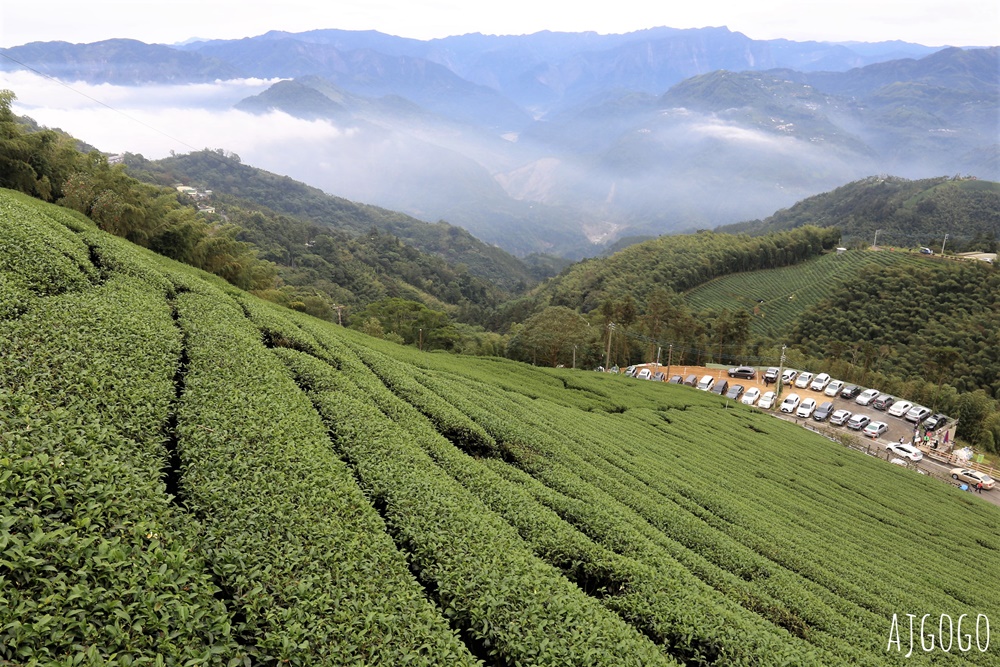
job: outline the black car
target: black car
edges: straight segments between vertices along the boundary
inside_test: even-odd
[[[757,371],[754,367],[740,366],[741,367],[731,368],[727,371],[730,377],[737,377],[747,379],[755,379]]]
[[[857,397],[862,391],[862,387],[855,385],[847,385],[840,393],[841,398],[848,399],[853,399]]]
[[[923,425],[928,431],[933,431],[943,426],[947,423],[948,419],[946,415],[939,413],[937,413],[928,418]]]
[[[739,400],[742,396],[745,390],[744,386],[739,384],[735,384],[730,386],[729,390],[725,394],[727,398],[735,400]]]
[[[813,414],[813,419],[817,421],[823,421],[830,417],[835,409],[834,405],[832,401],[825,401],[819,405]]]
[[[710,391],[721,396],[725,395],[729,387],[728,381],[724,380],[720,380],[714,384]]]
[[[880,394],[872,403],[873,408],[881,411],[885,411],[889,409],[896,400],[893,396],[885,394]]]

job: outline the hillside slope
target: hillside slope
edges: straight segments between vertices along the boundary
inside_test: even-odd
[[[883,176],[871,176],[805,199],[764,219],[716,228],[719,232],[761,235],[808,225],[839,228],[842,232],[844,243],[873,244],[913,248],[922,245],[933,245],[937,250],[943,243],[945,234],[949,236],[948,249],[972,247],[986,251],[982,244],[995,243],[1000,236],[1000,183],[967,178],[938,178],[913,180]]]
[[[517,259],[501,249],[482,242],[463,229],[442,222],[431,224],[397,212],[336,197],[297,181],[243,164],[239,160],[211,151],[203,151],[149,162],[140,156],[129,156],[130,173],[165,186],[180,182],[212,190],[216,196],[228,196],[260,205],[272,210],[355,236],[370,232],[373,228],[392,235],[421,252],[439,256],[452,264],[464,264],[473,275],[489,280],[504,289],[511,290],[520,285],[531,285],[535,280],[527,267]]]
[[[997,508],[939,482],[859,454],[761,413],[688,388],[415,351],[376,340],[250,297],[220,280],[101,233],[80,216],[0,190],[0,378],[0,447],[4,558],[0,562],[0,659],[19,664],[189,664],[424,664],[725,665],[937,664],[933,655],[885,649],[897,615],[915,610],[1000,617],[1000,591],[988,585],[970,591],[969,571],[988,582],[1000,575],[1000,541],[983,527],[997,523]],[[952,653],[952,664],[995,665],[996,648]]]

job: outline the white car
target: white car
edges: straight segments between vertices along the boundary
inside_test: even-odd
[[[830,423],[834,425],[841,426],[845,424],[850,419],[852,415],[850,411],[843,409],[838,409],[830,416]]]
[[[652,371],[647,368],[643,368],[638,371],[635,376],[638,380],[639,379],[649,380],[652,376]]]
[[[811,372],[801,372],[795,382],[795,387],[804,389],[808,387],[814,376]]]
[[[855,400],[856,403],[863,406],[869,405],[880,393],[877,389],[867,389],[860,394],[859,394]]]
[[[932,411],[926,407],[917,405],[910,409],[905,415],[905,419],[913,423],[918,424],[930,415]]]
[[[913,403],[908,401],[901,400],[896,402],[888,409],[887,413],[891,416],[898,417],[902,417],[913,407]]]
[[[845,383],[839,380],[832,380],[827,386],[824,392],[824,395],[834,397],[838,396],[840,392],[843,388]]]
[[[798,371],[793,369],[786,369],[782,374],[781,380],[783,384],[787,384],[792,382],[796,377],[798,375]]]
[[[923,453],[918,449],[909,444],[901,443],[891,443],[886,448],[888,451],[915,462],[921,461],[923,457]]]
[[[796,412],[797,417],[806,418],[811,417],[816,408],[817,404],[816,400],[812,398],[805,398],[800,404]]]
[[[776,399],[776,393],[773,391],[767,391],[762,395],[757,404],[757,407],[764,409],[769,409],[773,408],[774,403]]]
[[[780,412],[793,413],[799,405],[801,399],[798,394],[791,393],[783,400],[780,406]]]
[[[699,382],[697,386],[697,389],[705,391],[710,391],[713,387],[715,383],[715,379],[710,375],[704,375]]]
[[[747,405],[754,405],[760,397],[761,395],[760,389],[756,387],[751,387],[744,393],[740,403]]]
[[[824,373],[819,373],[813,380],[809,388],[813,391],[823,391],[831,381],[831,375]]]

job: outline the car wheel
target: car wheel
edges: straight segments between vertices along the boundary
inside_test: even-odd
[[[953,479],[958,480],[959,478],[957,474],[953,474],[952,477]]]

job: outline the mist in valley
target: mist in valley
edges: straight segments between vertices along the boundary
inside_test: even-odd
[[[862,137],[831,141],[746,122],[738,113],[719,113],[664,106],[652,96],[587,104],[517,126],[485,128],[390,97],[357,101],[335,116],[306,118],[271,109],[252,113],[235,108],[270,89],[274,80],[250,79],[201,84],[132,86],[63,84],[25,72],[3,72],[0,86],[16,92],[14,110],[110,153],[136,153],[152,159],[209,148],[237,154],[245,164],[296,179],[339,197],[396,210],[430,222],[442,220],[464,227],[478,237],[520,255],[542,251],[574,258],[597,254],[620,237],[688,231],[765,217],[806,197],[875,173],[889,173],[910,178],[945,175],[951,165],[922,161],[904,152],[896,162],[864,153]]]

